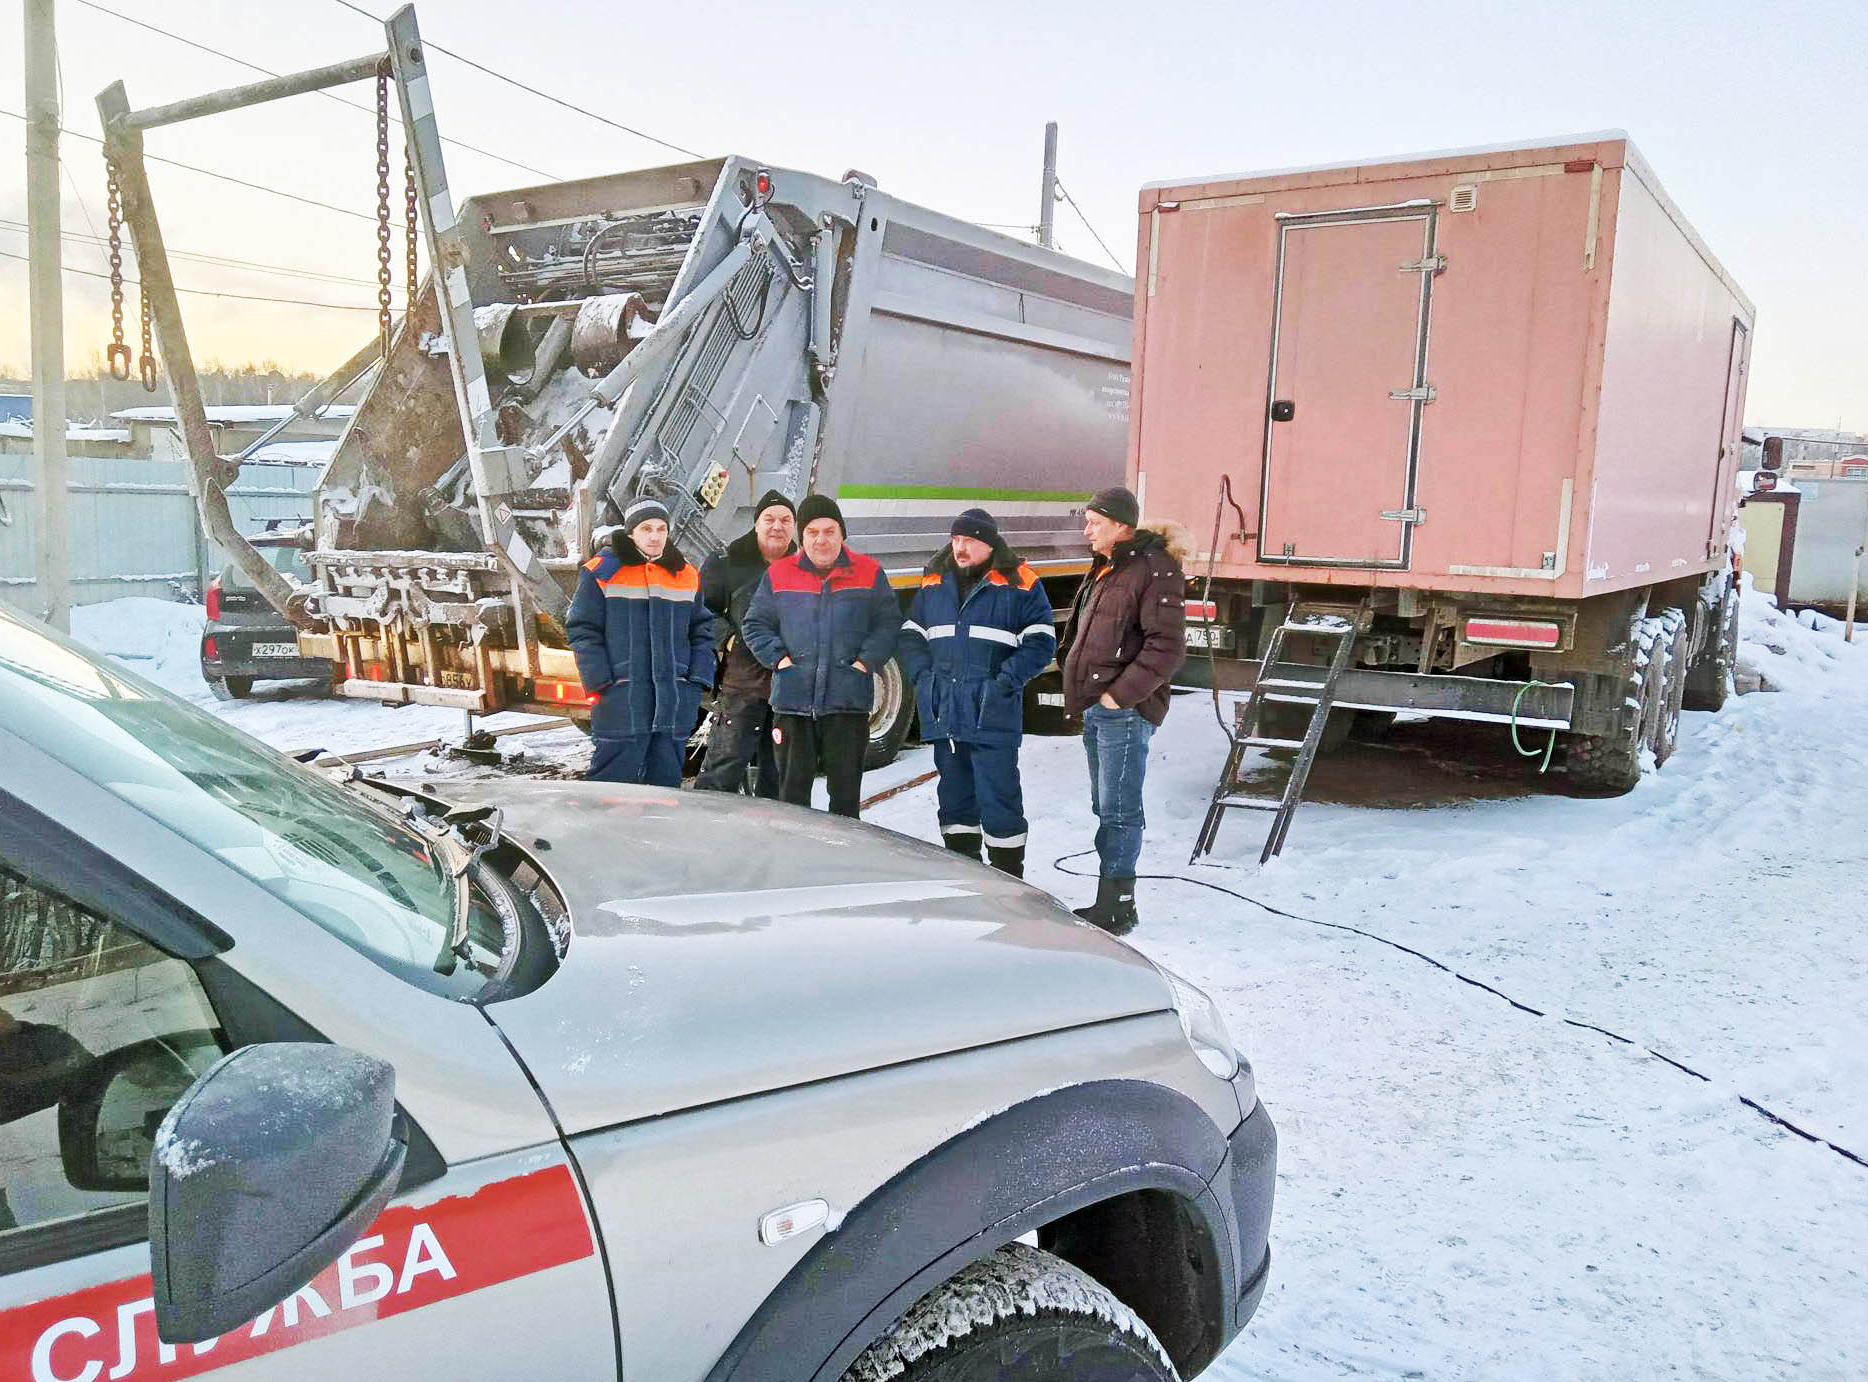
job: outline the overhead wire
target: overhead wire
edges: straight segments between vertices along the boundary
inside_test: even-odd
[[[1130,272],[1130,268],[1122,263],[1104,241],[1080,206],[1064,187],[1060,179],[1054,182],[1057,194],[1073,209],[1084,226],[1118,271],[1125,273]]]
[[[93,0],[76,0],[81,5],[124,22],[157,34],[197,50],[267,76],[280,77],[281,73],[100,4]],[[442,142],[506,164],[551,181],[559,180],[555,175],[520,161],[448,136],[442,136]],[[371,116],[375,115],[374,108],[327,90],[315,93],[339,104]]]
[[[456,61],[535,96],[615,129],[695,159],[703,159],[706,155],[625,124],[528,85],[446,47],[424,35],[421,46],[444,54]],[[334,0],[338,5],[379,25],[385,21],[349,0]]]
[[[253,190],[336,213],[351,218],[376,223],[374,216],[313,198],[256,183],[227,174],[145,152],[143,156],[146,161],[166,165]],[[101,137],[61,126],[59,133],[102,146],[104,142]],[[29,125],[29,119],[19,112],[0,107],[0,114]]]
[[[189,295],[315,308],[373,313],[379,310],[376,305],[353,305],[204,289],[176,286],[175,292]],[[62,265],[62,273],[109,281],[109,274]],[[30,264],[30,256],[0,250],[0,257]],[[127,285],[140,286],[140,279],[125,277],[122,281]]]
[[[213,267],[230,268],[319,282],[375,288],[374,280],[307,269],[244,260],[227,256],[171,248],[166,251],[171,259],[199,262]],[[81,244],[108,245],[106,238],[94,234],[90,234],[69,230],[61,231],[61,237]],[[0,229],[23,231],[29,229],[26,223],[0,217]],[[84,216],[88,224],[91,219],[87,210]],[[80,209],[85,210],[80,199]]]

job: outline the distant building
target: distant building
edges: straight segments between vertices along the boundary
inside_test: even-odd
[[[295,418],[290,404],[209,406],[205,410],[217,453],[230,456],[246,449],[280,421],[292,420],[266,447],[271,454],[275,445],[287,443],[335,442],[356,410],[354,405],[333,405],[314,418]],[[138,407],[112,413],[112,421],[128,428],[132,453],[159,459],[186,459],[186,447],[172,407]],[[329,451],[321,454],[299,454],[307,464],[320,463]],[[270,460],[287,458],[268,454]]]
[[[28,394],[0,394],[0,423],[9,422],[30,422],[33,415],[32,396]]]
[[[1868,480],[1868,435],[1841,430],[1758,426],[1746,426],[1743,431],[1743,470],[1753,470],[1759,467],[1764,439],[1769,436],[1783,437],[1784,472],[1787,476],[1805,479],[1859,478]]]

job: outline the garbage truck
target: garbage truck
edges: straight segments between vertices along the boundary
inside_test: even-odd
[[[295,623],[301,651],[337,663],[339,693],[387,702],[588,714],[562,622],[581,565],[633,497],[656,496],[670,509],[674,543],[698,563],[749,527],[758,495],[824,493],[840,501],[853,546],[880,559],[905,602],[959,509],[985,504],[1064,609],[1089,565],[1079,529],[1081,506],[1095,489],[1122,481],[1126,442],[1133,286],[1129,277],[905,201],[857,170],[831,178],[734,155],[475,196],[453,209],[413,10],[392,17],[380,93],[397,93],[410,157],[409,217],[419,206],[432,268],[402,321],[385,329],[373,379],[317,485],[308,590],[256,568],[253,583]],[[375,72],[362,61],[147,111],[130,111],[120,83],[99,99],[139,259],[161,244],[140,166],[142,129]],[[243,544],[214,498],[226,463],[186,426],[192,369],[163,263],[150,275],[155,322],[183,418],[208,533],[245,567]],[[915,702],[896,663],[877,675],[869,763],[887,762],[908,733]]]

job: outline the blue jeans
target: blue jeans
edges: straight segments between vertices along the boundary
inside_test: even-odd
[[[1082,736],[1088,762],[1092,808],[1100,821],[1094,840],[1103,877],[1131,878],[1135,877],[1144,832],[1143,787],[1149,743],[1155,728],[1137,709],[1110,710],[1097,702],[1084,710]]]
[[[598,737],[593,740],[593,757],[586,778],[594,780],[680,788],[682,780],[684,740],[675,734],[651,734],[622,737]]]

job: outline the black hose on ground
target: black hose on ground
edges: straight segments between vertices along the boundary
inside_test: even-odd
[[[1177,874],[1136,874],[1137,881],[1177,882],[1215,891],[1250,904],[1270,914],[1322,928],[1346,932],[1387,946],[1424,962],[1466,984],[1485,991],[1519,1011],[1539,1018],[1553,1015],[1522,1002],[1491,985],[1464,974],[1424,952],[1371,931],[1350,924],[1321,920],[1286,911],[1249,895],[1210,881]],[[1858,1166],[1868,1169],[1868,1158],[1800,1126],[1741,1092],[1737,1100],[1766,1120],[1808,1142],[1825,1147]],[[1636,1049],[1701,1082],[1713,1083],[1711,1077],[1669,1056],[1597,1024],[1558,1015],[1554,1019],[1577,1029],[1593,1032]],[[1094,854],[1095,850],[1083,850],[1057,857],[1052,867],[1070,876],[1089,877],[1094,875],[1065,867],[1066,862]]]

